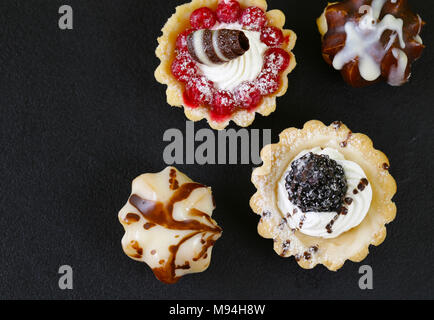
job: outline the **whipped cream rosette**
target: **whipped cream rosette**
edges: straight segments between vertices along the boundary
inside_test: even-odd
[[[274,239],[274,250],[283,257],[294,256],[299,265],[305,268],[313,268],[319,263],[334,271],[340,269],[347,260],[359,262],[367,256],[370,245],[380,245],[386,237],[386,224],[395,219],[396,207],[392,200],[396,190],[396,182],[389,173],[389,163],[387,157],[381,152],[373,148],[372,140],[362,134],[353,134],[342,122],[336,122],[328,127],[318,121],[309,121],[302,129],[290,128],[280,134],[280,143],[266,146],[261,153],[264,164],[253,172],[252,181],[258,190],[251,200],[251,206],[254,212],[261,216],[257,231],[264,237]]]

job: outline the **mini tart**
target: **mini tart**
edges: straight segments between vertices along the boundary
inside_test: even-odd
[[[282,70],[280,70],[275,81],[276,85],[272,93],[266,94],[261,94],[259,101],[249,108],[242,108],[237,105],[238,101],[235,101],[234,107],[229,111],[224,114],[213,115],[211,109],[212,102],[199,103],[195,102],[191,103],[190,99],[185,95],[187,81],[181,82],[172,74],[172,64],[179,54],[176,43],[179,35],[187,30],[191,29],[190,20],[191,14],[197,9],[205,7],[210,9],[215,12],[220,2],[225,0],[194,0],[189,3],[177,7],[175,12],[162,29],[162,36],[158,38],[159,45],[156,50],[156,54],[161,62],[155,72],[155,77],[158,82],[167,85],[167,101],[169,105],[179,107],[184,107],[185,114],[188,119],[194,121],[199,121],[206,118],[210,126],[214,129],[221,130],[228,126],[231,120],[241,127],[248,127],[254,120],[256,112],[264,116],[267,116],[276,110],[276,97],[282,96],[286,93],[288,85],[288,74],[295,68],[296,64],[295,57],[291,51],[294,48],[296,40],[296,34],[290,30],[283,29],[285,22],[285,15],[279,10],[272,10],[267,12],[267,4],[265,0],[241,0],[237,1],[243,10],[249,7],[257,7],[264,11],[267,20],[265,27],[275,27],[281,30],[283,35],[283,42],[277,46],[271,47],[284,50],[289,56],[289,61],[287,66]],[[213,90],[222,92],[214,87]]]
[[[389,174],[389,160],[381,151],[374,149],[372,141],[366,135],[352,133],[342,122],[335,122],[328,127],[319,121],[310,121],[305,124],[303,129],[289,128],[281,133],[279,143],[267,146],[262,150],[261,155],[264,165],[255,169],[252,175],[252,181],[257,190],[250,202],[253,211],[261,217],[258,227],[258,232],[262,237],[274,240],[274,250],[282,257],[294,256],[299,265],[303,268],[308,269],[314,268],[317,264],[322,264],[332,271],[340,269],[347,259],[356,262],[362,261],[368,254],[370,245],[379,246],[386,238],[386,229],[385,225],[393,221],[396,215],[396,205],[391,201],[397,190],[395,179]],[[335,238],[328,239],[309,236],[289,227],[285,215],[278,207],[278,184],[288,166],[301,151],[316,147],[327,148],[334,148],[344,155],[346,159],[357,163],[364,171],[372,187],[372,201],[366,216],[359,225]]]

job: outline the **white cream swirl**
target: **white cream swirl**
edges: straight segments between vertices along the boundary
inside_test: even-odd
[[[347,206],[349,212],[345,215],[339,215],[338,219],[334,222],[331,234],[327,230],[327,225],[339,214],[336,212],[309,212],[305,213],[289,200],[287,191],[285,187],[285,179],[291,167],[290,164],[279,182],[278,189],[278,207],[285,216],[289,213],[287,220],[290,227],[294,229],[298,229],[302,233],[313,237],[330,238],[335,238],[347,231],[359,225],[365,218],[369,210],[372,199],[372,189],[370,184],[356,194],[353,194],[353,190],[357,189],[361,179],[366,178],[366,175],[361,167],[356,162],[345,160],[345,158],[340,152],[335,149],[329,148],[322,149],[318,147],[310,150],[302,151],[294,160],[299,158],[310,152],[320,155],[327,155],[343,167],[347,181],[348,189],[346,196],[353,200],[351,204]],[[302,228],[299,227],[302,220]],[[296,208],[296,213],[293,212]]]
[[[220,24],[212,29],[225,29],[242,30],[249,40],[250,48],[241,56],[226,63],[209,66],[202,64],[198,64],[199,69],[207,78],[213,82],[218,89],[223,90],[232,90],[245,81],[252,81],[257,78],[261,71],[262,70],[264,54],[268,47],[260,41],[260,32],[243,30],[240,24]]]

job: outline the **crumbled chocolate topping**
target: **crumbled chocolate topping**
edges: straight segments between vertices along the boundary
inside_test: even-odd
[[[318,252],[319,248],[316,244],[315,246],[310,247],[309,250],[310,252],[314,253]]]
[[[340,143],[340,146],[343,148],[347,147],[348,143],[352,136],[352,132],[350,131],[349,131],[347,136],[346,140],[345,140]]]
[[[302,229],[304,224],[304,222],[306,218],[306,214],[304,214],[300,219],[299,225],[299,229]]]
[[[286,224],[287,224],[287,220],[286,218],[282,218],[282,219],[278,227],[280,230],[283,230]]]
[[[282,243],[282,251],[281,256],[285,256],[289,249],[290,249],[290,245],[291,241],[290,240],[286,240],[286,241]]]
[[[304,212],[331,212],[338,211],[342,206],[343,200],[348,188],[344,170],[336,161],[331,159],[326,155],[318,155],[309,153],[304,156],[294,161],[286,178],[286,188],[291,202],[296,205]]]
[[[332,124],[333,128],[336,130],[337,130],[344,124],[340,121],[334,121]]]
[[[333,234],[333,226],[338,219],[339,218],[339,214],[338,214],[336,215],[335,215],[333,219],[328,223],[326,227],[327,233],[331,234],[332,232]]]

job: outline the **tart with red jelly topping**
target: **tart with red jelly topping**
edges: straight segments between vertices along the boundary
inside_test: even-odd
[[[394,86],[399,86],[405,84],[410,79],[412,63],[420,57],[425,47],[420,34],[424,23],[420,16],[410,10],[407,0],[346,0],[339,2],[329,3],[321,16],[317,21],[319,30],[322,36],[322,51],[325,61],[336,69],[340,70],[345,81],[355,87],[362,87],[383,80]]]
[[[184,107],[185,116],[194,122],[206,118],[211,127],[218,130],[224,129],[232,119],[238,126],[247,127],[253,122],[256,113],[267,116],[276,109],[276,97],[284,95],[288,85],[288,75],[296,65],[295,57],[291,51],[296,43],[296,36],[293,31],[284,29],[285,15],[279,10],[267,11],[266,0],[193,0],[192,2],[177,7],[176,12],[168,21],[162,30],[163,34],[158,40],[159,44],[155,54],[162,61],[155,73],[156,80],[167,85],[167,100],[170,105]]]
[[[281,133],[279,143],[266,146],[260,154],[264,164],[253,172],[252,181],[258,190],[249,202],[254,212],[261,216],[257,231],[261,236],[274,240],[274,250],[282,257],[294,256],[300,266],[309,270],[322,263],[330,270],[335,271],[341,268],[347,259],[358,263],[368,255],[370,245],[379,246],[386,238],[386,225],[395,219],[396,207],[392,200],[397,188],[395,181],[389,172],[389,161],[382,152],[374,149],[372,141],[366,135],[352,133],[342,122],[335,122],[328,127],[318,121],[310,121],[305,124],[303,129],[290,128]]]

